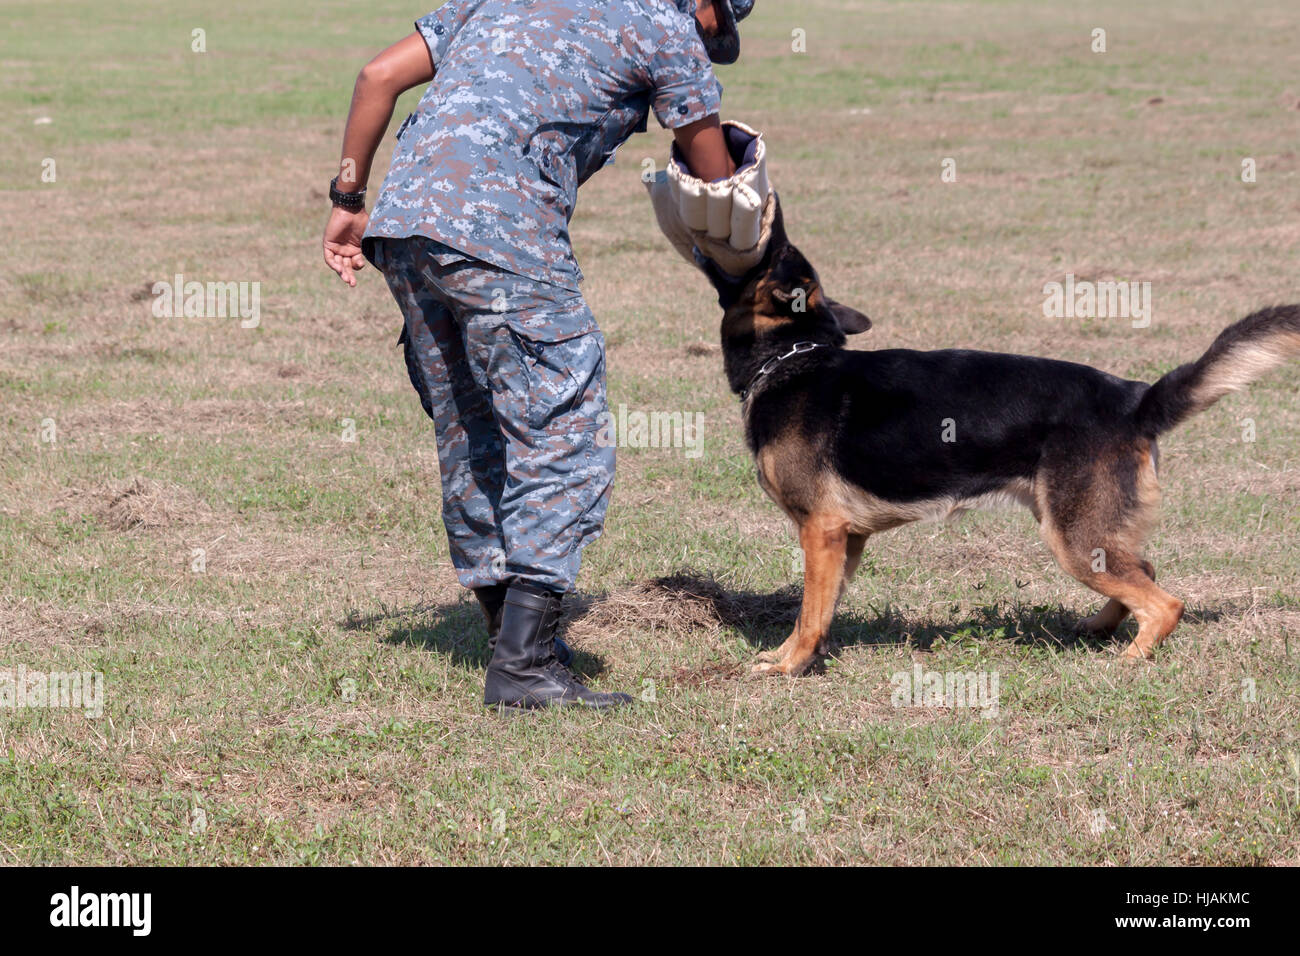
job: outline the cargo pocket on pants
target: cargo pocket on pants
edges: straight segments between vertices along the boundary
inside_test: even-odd
[[[567,432],[594,430],[599,427],[599,413],[604,407],[604,356],[603,337],[597,329],[579,331],[560,337],[530,335],[513,326],[506,326],[518,358],[524,392],[519,398],[524,408],[527,427],[536,431]]]
[[[582,341],[590,332],[566,338],[545,340],[528,337],[515,328],[507,326],[506,331],[512,342],[522,375],[523,394],[519,396],[527,426],[534,431],[544,431],[562,424],[561,420],[579,405],[584,385],[582,367],[574,367],[573,358],[582,353]]]

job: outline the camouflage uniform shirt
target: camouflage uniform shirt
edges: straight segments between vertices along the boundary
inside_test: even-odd
[[[644,131],[650,109],[667,129],[690,124],[718,111],[721,91],[691,15],[672,0],[450,0],[415,24],[428,45],[435,74],[416,111],[401,126],[390,170],[371,215],[366,238],[424,236],[518,275],[574,290],[583,277],[571,250],[568,228],[579,185],[612,159],[615,149],[633,133]],[[374,243],[365,243],[368,258]]]

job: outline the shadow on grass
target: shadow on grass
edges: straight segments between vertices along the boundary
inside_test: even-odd
[[[768,593],[730,590],[709,574],[686,570],[600,595],[569,594],[558,634],[568,639],[575,652],[574,672],[584,679],[597,677],[608,669],[604,658],[580,648],[592,634],[616,634],[634,629],[674,631],[681,634],[724,627],[736,630],[756,651],[777,646],[788,636],[798,616],[803,590],[793,585]],[[964,612],[954,605],[947,619],[901,611],[893,607],[841,608],[831,626],[830,639],[838,647],[906,645],[928,651],[936,644],[954,645],[1008,641],[1024,646],[1096,650],[1130,640],[1137,630],[1130,617],[1113,636],[1083,633],[1081,614],[1058,605],[1005,604],[1001,602]],[[351,613],[340,625],[346,630],[370,633],[387,644],[414,645],[447,655],[454,664],[469,669],[484,669],[488,662],[486,629],[476,602],[471,598],[445,603],[386,609],[370,614]],[[1190,608],[1184,618],[1190,622],[1213,622],[1225,617],[1223,609]]]
[[[344,630],[368,633],[387,644],[416,646],[448,656],[455,665],[469,669],[485,670],[489,660],[486,626],[476,600],[472,599],[452,602],[419,604],[404,608],[383,608],[377,612],[362,614],[354,610],[340,625]],[[596,655],[574,649],[573,673],[585,680],[599,676],[608,668],[603,659]],[[557,636],[564,637],[568,622],[577,614],[582,614],[593,601],[580,595],[570,595],[564,601],[564,615]]]
[[[1024,646],[1076,647],[1095,650],[1130,640],[1137,632],[1131,616],[1114,635],[1085,633],[1081,623],[1091,610],[1081,614],[1058,605],[1005,604],[1000,602],[942,620],[900,611],[892,606],[860,608],[840,607],[830,627],[831,642],[839,647],[905,645],[929,651],[936,643],[961,644],[970,642],[1008,640]],[[649,586],[701,606],[716,623],[736,630],[757,650],[775,647],[785,640],[797,620],[803,590],[791,585],[771,593],[726,590],[711,576],[688,571],[650,581]],[[1184,618],[1189,622],[1214,622],[1225,616],[1220,609],[1189,608]]]

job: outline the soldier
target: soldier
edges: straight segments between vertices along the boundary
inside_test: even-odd
[[[578,187],[607,162],[630,135],[644,130],[650,109],[664,127],[673,129],[680,161],[704,183],[728,180],[746,146],[728,142],[718,118],[721,92],[710,62],[731,63],[740,53],[736,22],[749,14],[754,0],[450,0],[415,24],[417,32],[384,51],[362,70],[356,83],[324,241],[325,262],[350,286],[367,259],[383,273],[405,319],[401,338],[409,376],[436,428],[443,501],[442,515],[459,581],[475,591],[487,622],[492,653],[486,676],[485,705],[529,708],[568,704],[603,709],[631,702],[627,694],[592,692],[559,661],[570,654],[554,636],[562,595],[574,586],[582,548],[600,534],[614,476],[614,449],[596,438],[606,411],[604,339],[578,287],[582,277],[567,234]],[[430,83],[417,109],[401,126],[389,172],[370,217],[365,212],[365,189],[375,151],[402,91]]]

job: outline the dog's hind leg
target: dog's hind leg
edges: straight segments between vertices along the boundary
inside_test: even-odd
[[[1148,445],[1142,442],[1096,447],[1083,455],[1078,448],[1045,463],[1039,483],[1040,531],[1063,569],[1089,587],[1112,600],[1088,622],[1117,626],[1128,611],[1138,620],[1139,632],[1124,654],[1131,658],[1149,658],[1182,618],[1183,603],[1154,584],[1154,568],[1137,555],[1158,507],[1159,493]]]
[[[837,601],[842,598],[859,566],[864,548],[869,535],[852,533],[847,538],[845,567]]]
[[[754,673],[795,675],[803,672],[826,647],[826,641],[837,601],[842,589],[850,550],[850,538],[861,538],[865,544],[865,536],[849,535],[849,520],[842,515],[823,513],[812,515],[800,525],[800,542],[804,556],[804,591],[801,611],[793,632],[779,648],[759,655],[760,663],[754,667]],[[855,544],[857,559],[861,554],[861,544]]]

